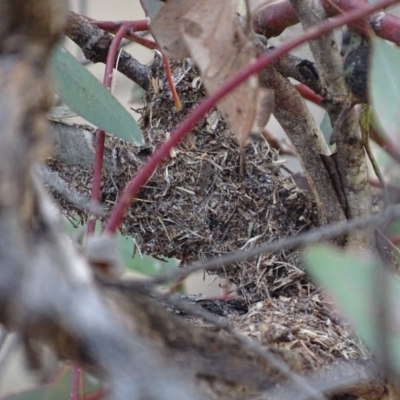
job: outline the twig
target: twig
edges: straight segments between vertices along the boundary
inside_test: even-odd
[[[336,142],[337,150],[337,166],[346,200],[347,210],[347,218],[352,219],[368,215],[372,212],[371,195],[371,188],[368,182],[368,167],[364,149],[364,145],[360,134],[359,119],[356,111],[354,107],[345,111],[343,120],[338,129],[338,137]],[[376,249],[373,230],[371,226],[371,229],[363,230],[356,230],[347,234],[347,246],[359,249],[372,250]]]
[[[91,23],[86,19],[72,12],[68,13],[67,25],[64,33],[81,48],[86,58],[96,63],[99,62],[106,63],[108,53],[113,37],[112,35],[99,28],[94,24]],[[130,54],[122,49],[117,68],[117,70],[126,76],[145,90],[149,87],[149,68],[139,62]]]
[[[267,242],[249,250],[232,252],[226,255],[193,264],[183,269],[174,270],[165,274],[160,275],[149,281],[149,284],[153,285],[162,284],[171,281],[184,279],[189,275],[200,270],[206,270],[208,271],[222,268],[224,266],[235,263],[244,261],[264,253],[270,253],[286,249],[288,250],[333,238],[355,229],[361,229],[376,226],[396,218],[400,217],[400,205],[388,206],[384,212],[351,220],[345,223],[338,223],[319,228],[297,236],[285,238],[272,242]]]
[[[304,99],[310,101],[315,104],[321,106],[323,105],[323,97],[320,96],[307,86],[303,84],[295,84],[294,86],[295,88],[300,94]]]
[[[104,211],[101,206],[97,205],[92,205],[89,199],[84,195],[80,193],[69,184],[65,180],[61,178],[57,172],[52,171],[45,165],[38,165],[38,172],[40,177],[44,183],[61,195],[75,206],[82,209],[91,214],[98,216],[104,216]]]
[[[262,56],[258,60],[242,69],[211,96],[198,105],[195,110],[188,115],[178,127],[174,129],[169,140],[159,147],[142,168],[137,175],[133,177],[119,199],[106,225],[106,230],[115,233],[122,222],[124,215],[132,200],[138,193],[142,186],[153,173],[163,160],[169,155],[172,148],[179,144],[181,140],[185,137],[204,115],[212,109],[216,103],[250,76],[275,63],[282,56],[301,44],[314,39],[343,25],[364,17],[380,9],[396,2],[398,0],[384,0],[374,4],[368,4],[362,9],[358,9],[330,20],[326,20],[315,26],[309,29],[300,36],[292,39],[288,41],[281,46]]]
[[[170,62],[167,56],[163,55],[162,57],[165,71],[168,84],[170,88],[173,100],[174,100],[176,110],[181,112],[182,108],[182,105],[178,94],[174,83],[172,77]]]
[[[141,20],[131,21],[127,20],[121,21],[101,21],[95,20],[88,18],[89,21],[93,24],[104,30],[114,33],[116,33],[123,25],[128,26],[128,29],[132,29],[136,32],[141,31],[148,31],[149,29],[148,20]]]
[[[317,69],[314,62],[301,58],[289,53],[281,57],[275,65],[275,69],[282,75],[286,77],[290,77],[295,79],[309,88],[315,93],[320,94],[321,92],[321,83],[318,70]]]
[[[369,128],[369,123],[367,128],[361,126],[362,141],[367,155],[370,161],[374,171],[380,183],[383,193],[383,202],[385,208],[389,203],[389,195],[384,178],[381,172],[371,147],[368,128]]]
[[[125,38],[132,42],[140,44],[150,49],[155,49],[158,47],[156,42],[139,35],[135,32],[142,31],[149,31],[149,26],[147,20],[129,21],[122,21],[118,22],[108,21],[98,21],[90,20],[92,24],[94,24],[100,28],[108,32],[112,33],[116,33],[123,24],[127,24],[129,27],[126,33]]]
[[[100,195],[103,164],[105,141],[106,134],[104,130],[98,129],[96,136],[96,146],[93,179],[91,197],[91,201],[92,205],[96,205],[99,203]],[[104,75],[103,84],[107,89],[111,90],[114,65],[115,65],[119,46],[128,28],[128,24],[122,24],[112,41],[108,53]],[[94,234],[96,218],[91,218],[88,222],[88,233]]]
[[[300,159],[301,164],[305,173],[318,209],[318,217],[320,226],[335,222],[345,221],[346,217],[341,205],[330,176],[325,168],[320,155],[330,156],[330,150],[323,135],[309,109],[300,95],[289,81],[276,72],[274,68],[270,68],[263,71],[259,74],[260,85],[274,90],[275,96],[275,108],[274,115],[295,147]]]
[[[337,149],[336,168],[341,182],[340,189],[343,193],[346,203],[346,216],[350,219],[370,214],[372,210],[371,200],[371,189],[368,183],[368,166],[361,137],[358,114],[353,106],[348,107],[348,90],[343,75],[342,59],[332,31],[329,35],[321,35],[318,39],[309,42],[310,48],[314,56],[318,70],[325,99],[326,108],[330,118],[332,126],[337,126],[337,136],[336,145]],[[325,11],[319,0],[291,0],[305,29],[311,27],[327,18]],[[346,246],[360,249],[374,249],[374,236],[372,230],[356,230],[348,233],[346,237]],[[339,114],[342,118],[339,122]]]
[[[321,88],[327,101],[326,106],[331,119],[332,126],[334,125],[341,110],[341,103],[344,102],[347,96],[347,89],[343,78],[342,65],[342,60],[332,31],[324,35],[320,35],[316,40],[309,41],[309,45],[313,55],[319,76]],[[304,29],[308,29],[326,19],[326,14],[320,2],[315,0],[308,1],[300,0],[290,0],[297,13]]]
[[[73,363],[72,368],[71,386],[70,391],[70,400],[80,400],[80,392],[81,384],[80,386],[82,375],[82,370],[78,363]]]
[[[298,23],[299,21],[298,15],[289,0],[276,3],[262,9],[255,17],[253,23],[255,32],[263,35],[268,38],[279,35],[287,28]],[[378,36],[394,43],[400,46],[400,19],[394,15],[380,12],[370,16],[368,20],[371,27]],[[348,12],[363,8],[367,4],[366,0],[329,0],[321,2],[330,18],[331,17],[338,14],[338,10],[342,10]],[[335,4],[338,7],[332,7],[331,3]],[[353,28],[357,29],[357,25]]]

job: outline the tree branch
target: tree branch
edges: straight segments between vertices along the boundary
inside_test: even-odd
[[[320,223],[324,225],[331,222],[345,221],[345,216],[338,199],[327,171],[324,166],[319,155],[322,154],[329,155],[330,151],[324,138],[321,132],[303,99],[291,83],[277,72],[272,69],[260,73],[260,84],[274,90],[275,96],[275,109],[274,114],[280,124],[294,145],[300,157],[301,164],[306,174],[320,212],[319,217]]]
[[[261,9],[259,13],[255,16],[253,23],[255,32],[263,35],[268,38],[280,35],[285,29],[300,22],[297,13],[289,0],[284,1],[273,4]],[[378,12],[369,17],[368,21],[371,27],[377,35],[400,46],[400,19],[390,14]],[[339,14],[341,9],[345,13],[353,10],[362,8],[367,4],[367,0],[323,0],[322,3],[329,17]],[[357,29],[357,25],[353,26]]]
[[[289,250],[320,242],[336,237],[340,236],[355,229],[363,229],[372,227],[389,222],[400,217],[400,205],[386,207],[383,213],[366,216],[349,221],[346,224],[341,222],[322,227],[299,235],[285,238],[270,242],[266,242],[248,250],[240,250],[215,258],[211,258],[203,262],[194,263],[182,269],[178,269],[158,276],[152,279],[148,284],[153,285],[163,284],[172,281],[180,281],[184,279],[188,276],[198,271],[211,271],[221,269],[225,266],[251,259],[262,254],[273,253],[284,249]]]
[[[307,86],[315,92],[315,93],[320,94],[321,92],[321,83],[318,71],[314,63],[310,61],[296,56],[292,54],[288,53],[281,57],[275,65],[275,69],[282,75],[285,77],[289,77],[293,78]]]
[[[111,45],[113,36],[82,17],[70,11],[67,18],[67,25],[64,33],[81,48],[86,58],[95,63],[99,62],[106,63],[108,52]],[[122,49],[118,61],[117,70],[147,91],[149,84],[149,72],[148,67],[140,63],[126,51]]]
[[[342,60],[333,34],[329,33],[321,36],[315,40],[309,42],[319,73],[323,93],[326,100],[326,107],[338,138],[337,142],[337,170],[340,176],[346,203],[346,213],[348,218],[355,218],[372,213],[371,191],[368,181],[368,168],[360,131],[358,116],[354,108],[347,105],[349,94],[343,76]],[[298,14],[304,29],[308,29],[326,19],[326,14],[319,0],[312,1],[292,0],[291,1]],[[372,229],[362,231],[358,230],[347,234],[347,245],[363,250],[374,248],[374,237]],[[344,117],[339,119],[339,115]]]

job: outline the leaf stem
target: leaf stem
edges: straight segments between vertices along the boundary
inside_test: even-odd
[[[93,179],[91,197],[92,206],[98,205],[100,194],[102,173],[105,141],[106,134],[104,130],[98,130],[96,136],[96,142],[95,157]],[[114,66],[116,62],[119,46],[126,33],[129,26],[128,24],[122,24],[112,40],[107,57],[103,82],[103,84],[107,89],[111,90],[113,73]],[[94,233],[95,228],[96,216],[89,219],[87,232],[90,234]]]

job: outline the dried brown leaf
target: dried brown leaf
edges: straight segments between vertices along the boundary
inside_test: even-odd
[[[180,30],[180,24],[181,18],[198,2],[195,0],[170,0],[165,4],[150,23],[150,29],[160,48],[164,55],[171,59],[181,59],[189,56],[189,52],[183,39]]]
[[[164,54],[171,59],[177,59],[191,56],[199,67],[203,81],[208,93],[212,95],[231,77],[256,58],[256,51],[251,34],[245,34],[236,12],[236,5],[230,0],[220,0],[216,2],[212,0],[169,0],[162,8],[151,23],[151,30]],[[269,91],[266,95],[260,91],[257,77],[252,76],[233,91],[224,99],[218,103],[218,107],[234,131],[240,145],[244,145],[251,131],[261,131],[260,125],[263,121],[267,121],[272,111],[273,97]]]
[[[183,36],[192,57],[198,65],[206,88],[209,94],[213,94],[231,77],[255,58],[256,52],[251,39],[244,34],[239,21],[235,13],[235,8],[230,0],[220,0],[216,2],[212,0],[200,0],[182,17],[181,24]],[[226,98],[219,102],[218,107],[233,129],[240,144],[243,145],[246,141],[253,125],[257,112],[259,86],[257,77],[253,76],[230,93]]]

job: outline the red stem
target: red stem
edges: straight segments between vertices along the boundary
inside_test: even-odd
[[[172,78],[172,74],[169,59],[164,54],[163,56],[163,60],[164,68],[166,73],[166,77],[168,82],[177,111],[181,111],[182,107],[181,102],[174,83]]]
[[[317,105],[322,106],[323,101],[323,97],[317,94],[311,89],[307,86],[303,84],[295,84],[297,85],[293,85],[303,98],[312,102]]]
[[[140,44],[145,47],[153,50],[154,49],[158,48],[158,44],[154,41],[141,36],[136,33],[131,29],[129,29],[125,38],[134,42]]]
[[[396,245],[396,246],[400,244],[400,235],[397,235],[391,238],[390,237],[390,241],[392,242],[392,244]]]
[[[78,364],[74,363],[72,366],[71,386],[70,399],[71,400],[79,400],[80,398],[80,387],[82,375],[82,371]]]
[[[93,179],[91,197],[92,204],[98,204],[100,197],[101,181],[103,164],[105,139],[106,135],[104,130],[98,130],[96,136],[96,142],[95,157]],[[129,28],[128,24],[122,24],[112,41],[107,56],[103,84],[107,89],[111,89],[114,65],[115,65],[119,46],[126,33],[127,29]],[[87,230],[88,234],[94,234],[96,218],[94,217],[89,220]]]
[[[267,38],[280,35],[285,29],[299,22],[298,16],[289,0],[286,0],[270,5],[262,9],[255,17],[253,22],[255,32],[267,36]],[[374,23],[371,27],[377,35],[396,44],[400,45],[400,19],[388,13],[383,15],[378,24]],[[350,12],[359,9],[363,9],[366,4],[368,4],[367,0],[321,0],[328,17],[334,16],[343,12]],[[357,24],[352,27],[364,31],[366,22],[362,24]]]
[[[261,56],[258,60],[242,69],[234,76],[224,83],[224,85],[211,96],[202,101],[172,132],[169,140],[161,145],[129,183],[120,197],[106,225],[106,231],[115,233],[122,222],[124,215],[132,200],[138,193],[144,184],[160,164],[169,154],[170,150],[180,142],[206,113],[210,111],[216,103],[240,84],[254,74],[271,65],[275,62],[282,56],[301,44],[317,38],[321,35],[341,26],[366,16],[380,9],[396,2],[395,0],[384,0],[375,4],[368,4],[362,9],[358,9],[330,20],[325,20],[307,30],[301,35],[286,42],[279,47]]]
[[[104,398],[106,394],[106,391],[104,390],[100,390],[96,392],[86,395],[86,399],[84,400],[100,400]]]
[[[116,32],[124,25],[133,30],[134,32],[145,31],[149,30],[148,20],[125,21],[101,21],[91,20],[92,23],[96,25],[100,28],[107,31]]]
[[[150,49],[155,49],[159,46],[152,40],[148,39],[137,34],[136,32],[149,30],[149,26],[147,20],[129,21],[122,21],[118,22],[108,21],[98,21],[89,19],[89,21],[105,31],[112,33],[116,33],[123,25],[127,25],[129,27],[125,35],[127,39],[142,45]]]

